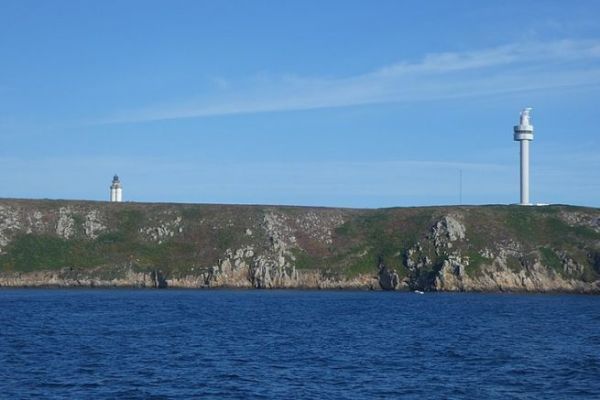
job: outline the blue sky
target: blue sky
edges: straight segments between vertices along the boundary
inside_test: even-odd
[[[0,197],[106,200],[113,173],[121,175],[126,201],[287,204],[359,207],[413,206],[458,203],[461,170],[463,204],[513,203],[518,201],[518,143],[512,141],[512,130],[522,107],[531,106],[536,138],[531,146],[532,202],[579,204],[600,207],[600,3],[595,1],[528,1],[479,2],[469,1],[120,1],[5,1],[0,2]]]

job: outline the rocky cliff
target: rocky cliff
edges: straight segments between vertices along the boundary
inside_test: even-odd
[[[600,293],[600,209],[563,206],[531,207],[509,206],[481,206],[402,208],[368,210],[294,207],[123,203],[35,200],[0,200],[0,286],[171,287],[308,288],[449,291],[551,291]]]

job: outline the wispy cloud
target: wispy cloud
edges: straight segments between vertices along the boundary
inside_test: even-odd
[[[382,67],[364,74],[339,78],[322,78],[291,76],[268,76],[242,81],[220,79],[216,81],[226,83],[221,90],[212,95],[198,96],[191,95],[189,100],[160,105],[146,106],[114,115],[100,122],[107,123],[136,122],[235,114],[314,109],[392,102],[433,100],[498,94],[525,91],[584,86],[600,85],[600,40],[564,40],[544,43],[520,43],[473,51],[428,54],[416,62],[405,61]]]

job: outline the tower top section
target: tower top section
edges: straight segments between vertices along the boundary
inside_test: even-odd
[[[533,108],[527,107],[522,110],[520,114],[519,125],[514,126],[514,141],[529,140],[533,140],[533,134],[534,128],[530,121],[530,114]]]
[[[522,110],[520,114],[520,121],[519,125],[524,126],[530,126],[530,114],[532,110],[532,108],[528,107]]]
[[[111,189],[117,188],[121,188],[121,183],[117,174],[115,174],[112,181]]]

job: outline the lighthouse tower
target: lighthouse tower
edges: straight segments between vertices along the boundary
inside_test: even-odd
[[[519,125],[514,126],[514,140],[520,142],[520,205],[531,205],[529,198],[529,144],[533,139],[533,133],[534,129],[530,122],[530,113],[533,108],[524,108],[520,114],[520,118]]]
[[[110,187],[110,202],[122,202],[122,186],[120,181],[118,175],[115,174],[113,178],[112,184]]]

